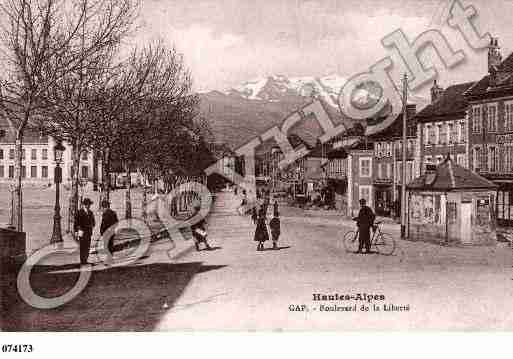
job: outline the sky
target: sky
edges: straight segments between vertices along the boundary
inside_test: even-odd
[[[367,70],[374,63],[394,52],[383,47],[380,39],[399,28],[412,40],[421,33],[432,28],[439,28],[449,40],[454,49],[463,49],[468,59],[463,65],[449,71],[439,72],[439,83],[444,87],[456,82],[478,80],[486,71],[486,52],[475,52],[468,47],[462,37],[445,23],[448,5],[451,0],[240,0],[143,0],[138,32],[130,41],[138,45],[159,37],[183,54],[186,63],[192,73],[194,89],[198,91],[223,90],[256,78],[277,74],[288,76],[323,76],[337,74],[346,78]],[[488,32],[499,38],[504,58],[513,50],[513,38],[510,16],[513,12],[513,0],[461,0],[463,6],[474,5],[478,15],[473,21],[477,29],[482,33]],[[422,56],[426,61],[441,65],[429,49]],[[398,66],[392,77],[400,79],[402,66]],[[427,93],[424,87],[419,93]]]

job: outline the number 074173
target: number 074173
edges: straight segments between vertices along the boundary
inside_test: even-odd
[[[2,347],[2,352],[5,353],[15,353],[32,352],[34,347],[30,344],[3,344]]]

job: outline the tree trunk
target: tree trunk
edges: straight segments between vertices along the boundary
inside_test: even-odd
[[[16,135],[15,150],[14,180],[15,181],[14,188],[13,213],[12,212],[13,221],[12,225],[17,229],[15,230],[22,232],[23,230],[23,219],[22,196],[22,149],[23,129],[17,131]]]
[[[142,201],[142,216],[143,220],[146,220],[147,216],[147,201],[146,182],[146,177],[144,174],[143,176]]]
[[[131,203],[131,176],[130,167],[131,166],[127,165],[127,170],[128,179],[127,183],[126,200],[126,211],[125,218],[128,219],[132,218]]]
[[[92,151],[92,155],[93,175],[93,179],[92,177],[93,185],[93,191],[98,191],[98,159],[97,152],[98,151],[94,150]]]
[[[102,193],[102,200],[105,200],[110,201],[110,161],[109,150],[107,149],[102,152],[102,188],[103,186]]]
[[[72,186],[70,200],[70,220],[74,221],[77,211],[78,213],[79,199],[79,189],[80,157],[80,149],[74,142],[72,149],[72,160],[73,166],[72,175]]]

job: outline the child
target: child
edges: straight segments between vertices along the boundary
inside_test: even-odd
[[[273,217],[270,222],[269,225],[271,232],[273,244],[273,249],[278,249],[277,244],[280,234],[280,223],[279,214],[277,210],[275,210],[274,213]]]
[[[259,216],[257,220],[257,224],[255,233],[254,237],[254,241],[258,241],[257,251],[261,251],[264,250],[264,242],[268,240],[269,240],[269,236],[266,223],[264,214],[262,208],[259,212]]]
[[[195,243],[196,251],[200,251],[200,247],[199,244],[203,242],[207,250],[211,250],[211,248],[208,242],[207,241],[207,233],[205,228],[206,222],[204,218],[203,217],[200,221],[192,225],[191,224],[191,228],[192,234],[195,240]],[[199,213],[202,206],[198,205],[194,205],[194,212],[193,216]]]

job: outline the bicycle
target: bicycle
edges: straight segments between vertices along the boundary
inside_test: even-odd
[[[373,233],[371,239],[371,248],[374,247],[377,253],[385,255],[392,255],[396,248],[396,243],[394,239],[389,235],[382,232],[380,225],[383,222],[381,221],[374,223],[373,229]],[[343,242],[346,251],[354,253],[357,252],[359,246],[359,242],[358,238],[359,230],[347,232],[344,236]]]

